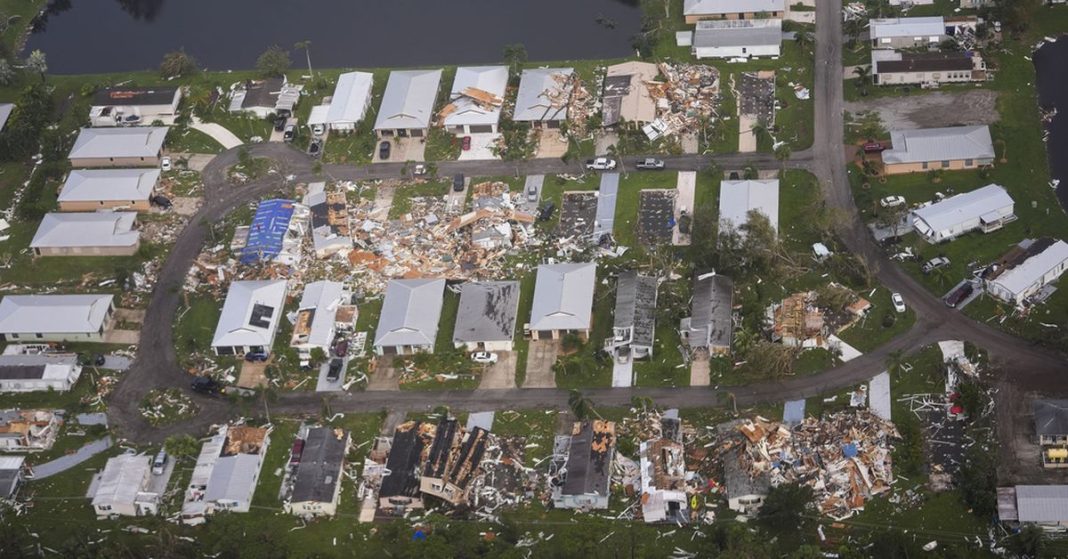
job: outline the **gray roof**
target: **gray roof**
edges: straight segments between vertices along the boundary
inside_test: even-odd
[[[376,120],[374,129],[424,129],[430,126],[442,70],[411,70],[391,72],[387,84]]]
[[[323,280],[306,284],[299,306],[299,310],[314,309],[307,344],[323,347],[328,347],[332,344],[335,330],[336,312],[338,307],[348,303],[350,298],[343,283]]]
[[[497,341],[508,341],[513,339],[518,308],[520,288],[519,281],[501,281],[499,282],[473,282],[464,284],[461,291],[459,306],[453,337],[453,343]]]
[[[562,263],[560,264],[540,265],[537,270],[536,283],[531,313],[530,330],[583,330],[591,327],[593,298],[596,279],[596,263]]]
[[[652,347],[655,335],[655,324],[657,289],[657,277],[640,275],[634,269],[620,273],[617,283],[614,328],[632,328],[632,343],[641,346]]]
[[[105,317],[113,301],[113,295],[7,295],[0,303],[0,334],[13,333],[89,333],[98,331],[103,327]]]
[[[143,454],[123,454],[109,459],[101,473],[92,502],[93,506],[108,506],[116,504],[122,504],[133,505],[137,500],[138,494],[145,488],[151,466],[151,458]]]
[[[926,37],[945,34],[945,24],[942,16],[933,16],[929,17],[877,18],[870,19],[870,37],[874,40],[883,38]]]
[[[933,204],[913,211],[914,216],[924,222],[935,232],[950,230],[959,225],[980,218],[989,213],[998,211],[1004,208],[1013,206],[1013,200],[1002,186],[991,184],[975,190],[955,195]]]
[[[740,447],[728,452],[723,459],[723,466],[726,489],[728,499],[743,497],[750,495],[767,495],[771,488],[769,475],[765,472],[752,477],[747,469],[743,468],[741,462],[741,451]]]
[[[256,484],[256,480],[261,464],[261,457],[257,454],[250,454],[240,453],[230,456],[222,456],[218,458],[211,472],[204,496],[204,501],[212,502],[219,501],[234,501],[245,504],[251,503]]]
[[[347,432],[342,432],[340,439],[335,433],[334,428],[326,427],[311,428],[307,433],[296,474],[291,498],[291,502],[316,502],[329,503],[333,501],[336,487],[340,482],[341,472],[348,444],[349,436]]]
[[[1033,255],[1014,267],[1004,272],[992,281],[1012,293],[1018,294],[1023,292],[1037,283],[1045,281],[1055,274],[1050,274],[1068,260],[1068,243],[1058,240],[1041,252]]]
[[[601,175],[599,188],[594,229],[594,235],[598,237],[606,233],[613,234],[617,198],[619,187],[620,175],[617,173],[605,173]]]
[[[774,229],[778,230],[779,206],[779,179],[769,180],[723,180],[721,186],[719,208],[721,222],[729,222],[733,228],[738,228],[747,223],[749,211],[754,210],[758,211],[765,215]]]
[[[513,121],[561,121],[567,119],[567,111],[573,87],[573,78],[574,70],[570,68],[537,68],[523,70],[513,116]]]
[[[1032,402],[1032,407],[1035,423],[1036,434],[1049,436],[1068,435],[1068,400],[1048,399],[1037,399]]]
[[[43,380],[68,379],[72,370],[79,368],[75,354],[14,354],[10,355],[0,355],[0,379],[7,380]]]
[[[391,280],[387,285],[378,325],[376,330],[374,346],[399,346],[406,345],[433,346],[435,342],[443,303],[445,282],[441,279],[410,279],[408,280]]]
[[[149,199],[160,177],[160,169],[77,169],[70,172],[58,196],[59,202],[100,201],[141,201]]]
[[[445,126],[470,125],[485,125],[496,124],[499,119],[501,109],[500,105],[487,107],[464,95],[464,91],[468,88],[474,88],[492,94],[503,100],[508,80],[508,68],[504,66],[473,66],[457,68],[450,95],[450,99],[456,110],[447,115],[444,120]]]
[[[566,465],[567,475],[562,488],[562,495],[584,495],[595,494],[607,497],[609,491],[609,484],[612,473],[612,462],[615,452],[614,423],[604,422],[612,434],[594,432],[594,421],[583,421],[580,434],[572,436]]]
[[[1068,485],[1016,485],[1016,492],[1018,516],[1020,522],[1057,522],[1068,521]]]
[[[739,47],[781,45],[782,39],[782,19],[759,19],[757,20],[715,20],[699,21],[696,26],[691,46],[698,48],[707,47],[713,48],[722,47]]]
[[[684,15],[700,15],[715,14],[784,11],[786,2],[782,0],[685,0],[683,11]]]
[[[141,232],[134,230],[137,213],[133,212],[65,213],[52,212],[44,216],[33,239],[30,244],[31,248],[125,247],[138,245]]]
[[[967,126],[891,131],[891,141],[894,148],[882,152],[883,162],[889,164],[971,159],[984,160],[992,160],[995,155],[988,125]]]
[[[373,80],[373,74],[365,72],[348,72],[340,75],[332,96],[330,104],[326,114],[326,123],[355,123],[361,120],[364,115],[372,94]]]
[[[10,103],[0,103],[0,131],[2,131],[10,115],[13,111],[14,105]]]
[[[286,280],[274,280],[272,281],[235,281],[231,283],[221,312],[212,342],[212,347],[257,346],[270,346],[282,315],[287,291]]]
[[[704,332],[703,339],[696,343],[691,339],[691,345],[703,347],[706,339],[714,346],[730,347],[733,329],[732,316],[733,294],[733,282],[729,277],[712,273],[698,276],[695,282],[692,303],[692,314],[690,322],[691,330]]]
[[[156,157],[160,153],[168,131],[168,127],[124,127],[120,128],[82,128],[69,155],[69,159],[143,157],[148,158]]]

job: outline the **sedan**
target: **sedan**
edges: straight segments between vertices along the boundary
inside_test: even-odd
[[[906,312],[906,307],[903,299],[900,293],[892,293],[892,303],[896,312],[901,313]]]
[[[654,158],[645,158],[645,159],[637,161],[635,165],[637,169],[644,170],[662,170],[665,168],[665,164],[662,160]]]
[[[881,207],[886,208],[890,208],[900,206],[906,204],[906,200],[901,196],[887,196],[889,197],[882,198],[879,203]]]
[[[463,192],[465,184],[465,178],[463,174],[457,174],[453,176],[452,188],[454,192]]]
[[[318,137],[322,136],[325,132],[325,126],[322,124],[315,124],[312,128],[312,132],[314,136]]]
[[[613,159],[606,157],[599,157],[585,161],[585,167],[588,170],[612,170],[616,168],[617,162]]]
[[[463,151],[469,151],[471,148],[471,141],[472,141],[470,136],[464,136],[461,141],[461,146]]]
[[[945,302],[946,305],[951,308],[955,308],[970,296],[974,291],[974,287],[970,282],[966,282],[952,292],[946,297]]]
[[[172,163],[170,157],[165,156],[161,160],[161,170],[165,172],[172,170]]]
[[[388,141],[382,141],[379,145],[379,160],[388,160],[390,157],[391,147],[391,143]]]
[[[247,352],[244,357],[245,361],[252,362],[264,362],[268,360],[268,355],[264,352]]]
[[[487,352],[475,352],[471,354],[471,358],[474,362],[482,364],[493,364],[498,361],[498,357],[495,353]]]
[[[924,274],[928,274],[935,270],[950,265],[950,260],[942,255],[929,260],[922,265],[921,269]]]

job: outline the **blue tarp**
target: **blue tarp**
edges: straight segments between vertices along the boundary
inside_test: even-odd
[[[248,239],[246,245],[242,250],[240,260],[242,264],[251,264],[261,261],[269,261],[275,258],[281,252],[285,235],[288,230],[294,209],[294,202],[290,200],[278,199],[261,201],[249,229]]]
[[[843,446],[843,455],[847,458],[852,458],[856,456],[858,451],[857,446],[853,443],[848,443]]]

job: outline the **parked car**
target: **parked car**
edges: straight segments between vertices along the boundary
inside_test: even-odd
[[[216,381],[210,377],[204,376],[200,376],[195,378],[191,384],[191,387],[193,391],[204,394],[219,394],[222,390],[221,385]]]
[[[881,207],[886,208],[890,208],[900,206],[906,204],[905,198],[901,196],[889,196],[881,199],[879,203]]]
[[[464,136],[461,141],[461,146],[463,151],[469,151],[471,148],[471,136]]]
[[[152,475],[163,475],[165,471],[168,458],[167,453],[161,449],[154,458],[152,466]]]
[[[935,270],[949,265],[950,261],[947,257],[939,256],[929,260],[922,265],[921,269],[924,274],[928,274]]]
[[[275,131],[282,132],[285,128],[289,118],[282,116],[277,116],[273,122],[273,127]]]
[[[161,170],[166,172],[172,170],[172,164],[170,156],[164,156],[161,160]]]
[[[538,221],[542,221],[542,222],[550,220],[555,210],[555,203],[551,201],[547,201],[539,208]]]
[[[150,203],[159,207],[163,209],[168,209],[172,207],[172,203],[170,199],[162,195],[157,195],[150,196]]]
[[[475,352],[471,354],[471,358],[474,362],[482,364],[493,364],[498,361],[498,357],[495,353],[487,352],[481,351],[483,352]]]
[[[457,174],[453,176],[452,186],[453,192],[462,192],[464,189],[465,178],[463,174]]]
[[[390,158],[391,148],[391,143],[388,141],[382,141],[379,145],[379,160],[387,160]]]
[[[321,137],[325,132],[325,126],[322,124],[316,124],[312,126],[312,131],[313,135],[317,137]]]
[[[862,148],[865,153],[878,153],[886,149],[880,142],[874,141],[870,141],[865,143]]]
[[[292,142],[295,136],[296,125],[292,124],[288,124],[285,128],[283,134],[283,141],[288,142]]]
[[[316,137],[309,145],[308,152],[310,156],[317,157],[321,156],[322,152],[322,140]]]
[[[347,351],[350,343],[346,339],[342,339],[336,343],[334,347],[334,354],[339,357],[343,357],[347,355]]]
[[[974,288],[973,284],[969,282],[966,282],[954,290],[945,298],[945,304],[951,308],[955,308],[966,299],[974,292]]]
[[[300,463],[306,440],[298,438],[293,443],[291,448],[290,465],[294,466]]]
[[[635,163],[636,168],[642,170],[662,170],[666,167],[662,160],[654,158],[646,158]]]
[[[607,157],[599,157],[587,160],[584,167],[588,170],[610,170],[615,169],[617,164],[615,160]]]
[[[736,171],[731,171],[729,174],[728,179],[731,180],[739,180],[740,178],[740,174]]]
[[[901,313],[906,312],[906,307],[902,297],[900,293],[896,292],[892,294],[892,303],[896,312]]]
[[[344,362],[342,358],[333,358],[330,362],[326,378],[328,381],[333,382],[337,381],[340,377],[340,375]]]
[[[106,363],[106,357],[102,354],[97,353],[93,357],[93,365],[97,367],[103,367]]]
[[[245,354],[244,359],[249,362],[263,362],[267,361],[268,357],[267,352],[257,351],[253,351]]]
[[[418,176],[422,176],[427,173],[427,169],[426,165],[422,164],[418,164],[414,166],[413,175]]]

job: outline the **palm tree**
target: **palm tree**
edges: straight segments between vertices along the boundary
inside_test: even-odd
[[[592,416],[601,417],[594,408],[592,401],[577,389],[572,389],[569,394],[569,406],[574,415],[581,420],[585,420]]]
[[[862,23],[860,19],[855,18],[844,21],[843,29],[848,38],[848,46],[851,48],[855,46],[862,29]]]
[[[810,46],[813,43],[811,34],[805,31],[798,31],[795,35],[795,41],[798,47],[803,50]]]
[[[894,350],[887,355],[885,363],[887,368],[887,371],[891,373],[897,373],[901,371],[904,364],[905,364],[904,357],[905,359],[904,350]]]
[[[854,73],[857,77],[860,83],[864,84],[870,76],[871,68],[867,65],[859,65],[854,67]]]
[[[26,62],[26,67],[30,70],[39,74],[43,83],[45,80],[45,75],[48,68],[46,54],[39,50],[33,50],[30,54]]]
[[[304,40],[306,41],[301,41],[294,44],[294,48],[304,50],[306,57],[308,66],[309,74],[312,78],[314,75],[310,58],[310,52],[311,40]]]
[[[525,47],[522,43],[508,44],[503,49],[503,58],[511,67],[513,73],[517,72],[519,66],[527,60],[527,52]]]

